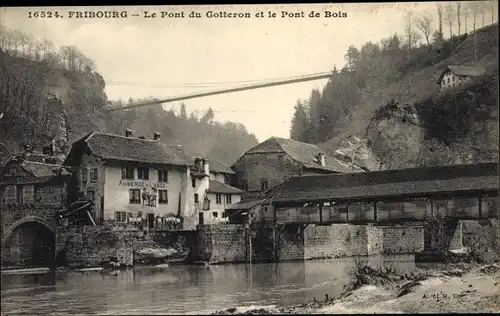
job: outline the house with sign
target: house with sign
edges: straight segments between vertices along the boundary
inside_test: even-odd
[[[200,213],[211,211],[211,204],[207,202],[211,179],[225,179],[227,170],[215,167],[211,173],[208,160],[200,157],[194,157],[181,146],[175,145],[168,145],[160,141],[160,134],[156,133],[152,139],[134,137],[131,130],[126,130],[125,135],[121,135],[93,132],[73,143],[64,164],[75,168],[77,191],[95,201],[95,223],[100,224],[106,222],[117,224],[130,224],[145,229],[169,229],[173,228],[196,229],[201,217]]]

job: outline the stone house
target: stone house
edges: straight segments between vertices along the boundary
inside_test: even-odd
[[[450,88],[456,87],[467,82],[471,81],[473,78],[484,75],[486,72],[484,68],[480,67],[465,66],[449,65],[442,71],[438,79],[437,83],[440,87],[441,91],[444,91]]]
[[[47,156],[37,153],[33,153],[29,150],[23,154],[16,155],[8,161],[0,170],[0,207],[1,213],[2,265],[38,265],[51,261],[50,253],[53,248],[53,233],[52,228],[56,226],[58,213],[61,209],[65,209],[72,198],[71,185],[71,173],[60,165],[52,164],[44,162]]]
[[[226,179],[231,170],[214,162],[214,170],[210,170],[209,161],[200,157],[194,157],[181,146],[162,143],[159,134],[155,133],[153,139],[138,138],[133,136],[131,130],[126,130],[125,136],[94,132],[73,143],[64,164],[75,168],[75,175],[77,190],[95,201],[95,223],[111,222],[116,225],[132,225],[148,229],[162,229],[172,226],[170,221],[178,219],[176,228],[195,229],[200,219],[199,212],[209,211],[203,203],[210,187],[210,179]]]
[[[232,168],[235,172],[235,176],[233,180],[233,185],[247,192],[246,197],[258,196],[269,189],[295,176],[318,174],[343,173],[352,171],[347,165],[336,158],[327,154],[320,148],[316,145],[283,138],[272,137],[267,140],[248,150],[233,164]]]

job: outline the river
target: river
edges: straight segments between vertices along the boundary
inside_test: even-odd
[[[97,272],[61,272],[39,275],[2,275],[1,286],[1,301],[2,315],[28,314],[45,315],[90,314],[110,315],[145,314],[204,314],[230,307],[241,307],[298,304],[310,301],[314,298],[323,299],[326,292],[330,296],[338,296],[349,279],[349,274],[355,265],[355,260],[351,258],[271,264],[243,264],[196,266],[183,265],[171,266],[161,270],[153,267],[137,267],[121,271],[116,275]],[[393,256],[382,258],[371,258],[369,263],[386,266],[390,266],[402,272],[415,269],[413,257]]]

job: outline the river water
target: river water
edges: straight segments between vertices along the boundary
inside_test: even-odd
[[[97,272],[61,272],[39,275],[2,275],[1,284],[1,301],[2,315],[28,314],[45,315],[89,314],[111,315],[152,314],[204,314],[230,307],[242,307],[298,304],[311,301],[315,298],[324,299],[326,292],[330,297],[339,295],[349,279],[350,272],[355,266],[355,258],[269,264],[239,264],[200,266],[178,265],[160,269],[152,267],[138,267],[121,271],[116,275]],[[371,264],[390,266],[400,271],[408,271],[415,268],[413,257],[393,257],[369,258]]]

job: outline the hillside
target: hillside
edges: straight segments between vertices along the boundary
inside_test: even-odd
[[[498,67],[498,23],[478,30],[473,34],[459,36],[428,46],[424,46],[408,51],[396,35],[382,41],[381,46],[371,43],[365,44],[359,51],[352,47],[347,51],[346,58],[349,62],[351,57],[356,63],[353,68],[346,67],[338,75],[334,75],[322,92],[313,91],[310,99],[303,105],[309,109],[309,115],[313,118],[318,116],[322,118],[319,124],[312,122],[312,127],[318,128],[320,146],[333,153],[345,139],[354,136],[364,138],[380,160],[400,159],[399,167],[415,165],[420,148],[436,137],[421,127],[410,127],[406,124],[400,126],[392,124],[392,121],[378,122],[377,133],[385,131],[392,140],[382,144],[375,139],[374,133],[370,133],[369,128],[373,130],[373,119],[378,109],[391,103],[414,107],[418,104],[437,97],[439,93],[439,87],[436,82],[441,72],[448,64],[471,65],[483,66],[491,76]],[[443,144],[441,139],[436,146],[450,147],[451,143]],[[392,158],[384,157],[382,152],[391,153]],[[315,102],[314,95],[319,93],[319,100]],[[426,134],[425,141],[420,134]],[[495,104],[495,100],[490,98],[490,102]],[[307,132],[305,141],[315,142],[307,139]],[[395,151],[402,151],[399,156]],[[477,51],[474,55],[474,45]],[[463,136],[463,140],[469,136]],[[396,141],[397,137],[402,138]]]
[[[203,118],[189,117],[178,117],[172,112],[167,112],[160,106],[121,112],[108,113],[105,107],[109,102],[105,92],[105,79],[96,71],[92,61],[86,57],[75,47],[60,48],[61,54],[51,53],[55,50],[46,43],[46,50],[30,51],[28,46],[13,42],[2,41],[2,48],[0,52],[0,158],[0,165],[14,154],[22,151],[26,143],[36,150],[55,139],[62,152],[67,150],[69,144],[92,131],[98,131],[123,134],[126,128],[134,130],[135,135],[152,138],[153,133],[160,132],[165,143],[184,144],[187,148],[230,165],[246,150],[257,144],[257,139],[246,131],[244,126],[229,122],[223,124],[214,121],[213,111],[209,110]]]

